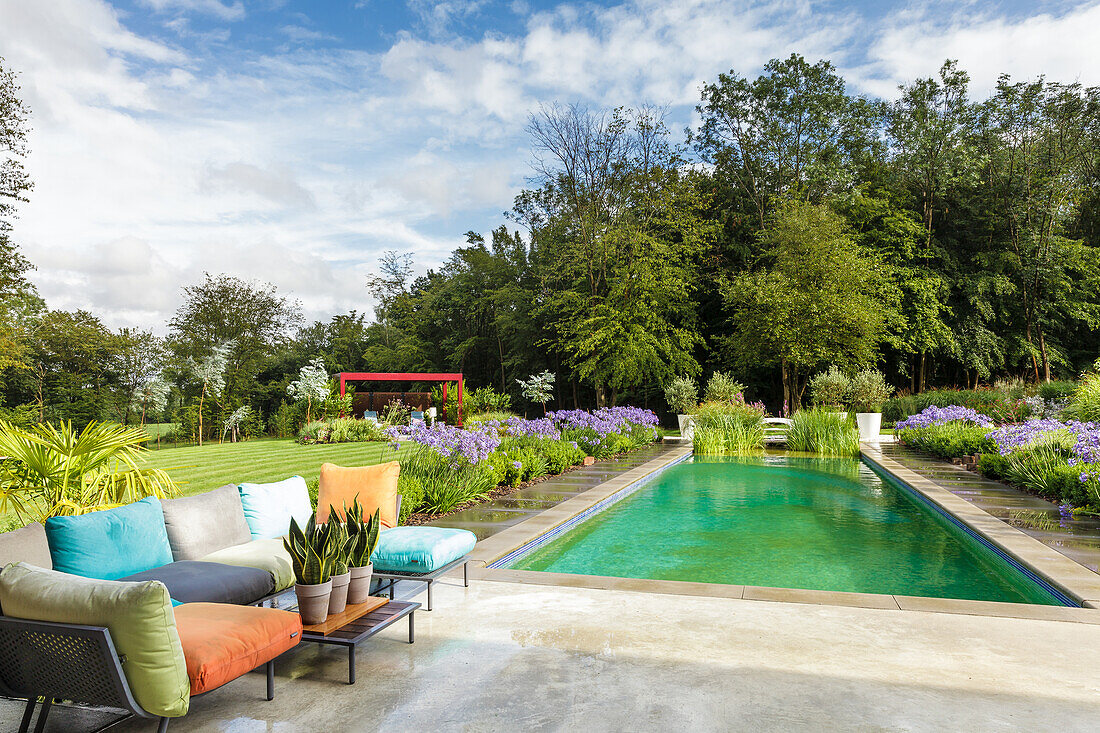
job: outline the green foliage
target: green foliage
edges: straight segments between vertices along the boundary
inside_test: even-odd
[[[893,394],[893,388],[888,386],[882,373],[874,369],[859,371],[852,377],[848,394],[848,402],[852,405],[854,412],[879,412],[885,402]]]
[[[698,392],[696,382],[687,375],[674,377],[665,387],[665,397],[670,409],[676,414],[688,414],[698,405]]]
[[[845,456],[858,457],[860,453],[858,429],[852,416],[820,407],[797,411],[791,418],[792,422],[787,432],[787,445],[790,450],[814,453],[820,456]]]
[[[143,430],[111,424],[90,423],[78,433],[67,421],[58,427],[42,423],[27,430],[0,421],[0,507],[12,511],[24,521],[41,520],[54,516],[76,515],[131,503],[147,496],[166,497],[176,494],[177,485],[164,469],[142,467],[146,452],[142,445],[149,438]]]
[[[345,525],[350,542],[347,555],[349,567],[365,567],[369,562],[377,544],[381,526],[380,519],[380,509],[376,509],[375,513],[371,516],[364,517],[363,508],[356,497],[351,507],[347,507],[345,514],[346,521]]]
[[[1074,419],[1086,422],[1100,421],[1100,373],[1089,373],[1084,375],[1074,390],[1069,396],[1063,415],[1066,419]]]
[[[1046,401],[1052,401],[1066,399],[1070,397],[1076,390],[1078,386],[1076,382],[1070,381],[1053,381],[1043,383],[1039,385],[1039,396]]]
[[[830,366],[828,370],[814,375],[808,382],[812,403],[816,406],[839,408],[843,407],[848,399],[852,384],[850,378],[835,366]]]
[[[404,523],[408,516],[417,511],[423,506],[424,498],[424,491],[423,484],[419,478],[403,469],[399,475],[398,492],[402,497],[401,510],[399,522]]]
[[[487,386],[474,389],[464,397],[464,411],[470,415],[482,413],[502,413],[509,412],[511,407],[511,397],[505,394],[499,393]]]
[[[763,410],[743,402],[712,402],[708,401],[698,407],[694,414],[695,425],[694,452],[700,455],[711,455],[734,454],[757,451],[763,448],[764,435]]]
[[[464,426],[468,428],[472,428],[484,422],[503,422],[511,418],[517,417],[516,413],[508,412],[486,412],[472,415],[464,419]]]
[[[326,525],[317,525],[315,512],[303,530],[292,517],[287,537],[283,538],[283,546],[291,557],[296,583],[306,585],[314,585],[327,582],[335,572],[337,560],[344,547],[342,542],[346,540],[346,535],[342,530],[342,523],[330,523]]]
[[[952,405],[970,408],[999,422],[1019,422],[1029,416],[1030,410],[1023,400],[1015,398],[1003,391],[991,388],[983,388],[975,390],[935,390],[913,395],[903,395],[887,400],[883,403],[883,420],[890,423],[906,419],[910,416],[919,413],[929,406],[946,407]]]
[[[719,371],[715,371],[707,382],[705,393],[706,402],[728,402],[732,403],[743,399],[744,385],[736,380],[729,374]]]
[[[326,421],[315,421],[308,423],[300,429],[297,441],[302,444],[364,442],[379,442],[388,440],[381,425],[373,421],[350,418],[337,418]]]
[[[424,495],[419,510],[431,513],[444,514],[470,502],[486,498],[493,487],[491,473],[481,465],[456,468],[432,449],[420,448],[412,452],[408,459],[402,463],[402,475],[407,473],[419,481]]]
[[[956,421],[943,424],[920,428],[903,429],[898,435],[898,439],[904,444],[946,459],[958,458],[985,453],[992,453],[997,450],[996,445],[989,437],[991,429]]]

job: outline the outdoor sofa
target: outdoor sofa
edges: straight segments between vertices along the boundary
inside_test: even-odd
[[[296,476],[276,483],[228,485],[196,496],[162,500],[149,497],[125,506],[72,517],[53,517],[0,536],[0,693],[29,699],[21,731],[30,724],[37,698],[44,698],[41,721],[55,698],[127,709],[138,716],[159,718],[162,731],[170,718],[186,714],[189,697],[215,688],[259,666],[267,665],[269,700],[273,692],[272,660],[300,640],[300,616],[260,605],[294,586],[293,570],[281,540],[292,517],[303,527],[314,510],[303,478]],[[326,522],[330,505],[340,510],[357,498],[369,512],[379,509],[382,529],[372,563],[391,588],[396,579],[422,580],[430,584],[440,574],[463,562],[477,540],[469,531],[431,527],[397,527],[401,498],[397,493],[398,463],[348,469],[326,463],[321,470],[318,519]]]

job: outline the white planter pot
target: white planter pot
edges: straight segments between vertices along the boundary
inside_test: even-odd
[[[682,415],[677,415],[679,427],[682,439],[685,441],[693,441],[694,425],[694,417],[691,415]]]
[[[369,562],[366,566],[350,568],[351,576],[347,600],[348,604],[359,604],[367,602],[370,597],[370,588],[373,570],[373,564]]]
[[[857,424],[861,441],[868,442],[878,442],[880,434],[881,422],[882,414],[878,412],[874,413],[856,413]]]
[[[351,575],[350,571],[345,573],[337,575],[332,575],[331,580],[332,584],[330,596],[330,600],[328,612],[330,616],[341,613],[345,610],[347,603],[348,592]]]
[[[331,579],[319,584],[296,584],[295,588],[299,610],[304,625],[322,624],[327,618],[332,586]]]

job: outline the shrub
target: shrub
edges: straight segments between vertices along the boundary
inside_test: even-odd
[[[1076,382],[1070,381],[1052,381],[1052,382],[1040,384],[1038,395],[1045,401],[1063,400],[1071,396],[1078,386]]]
[[[739,382],[731,375],[720,371],[715,371],[707,383],[705,393],[706,402],[735,402],[741,400],[744,389],[744,385]]]
[[[924,427],[904,428],[898,432],[899,440],[904,444],[946,459],[959,458],[976,454],[997,452],[997,446],[990,436],[991,430],[987,427],[978,426],[958,421]]]
[[[787,443],[790,450],[809,452],[824,456],[860,456],[860,451],[858,430],[853,416],[822,408],[798,410],[791,418],[791,424],[787,432]]]
[[[497,413],[509,411],[511,407],[511,396],[497,392],[490,387],[487,386],[475,389],[464,396],[464,411],[472,414],[498,412]]]
[[[1068,401],[1063,412],[1064,417],[1085,422],[1095,422],[1100,421],[1100,374],[1090,373],[1085,375],[1068,398]]]
[[[835,366],[830,366],[829,370],[814,375],[809,382],[809,387],[813,404],[819,407],[827,406],[836,408],[844,406],[852,381]]]
[[[424,504],[424,486],[418,477],[406,471],[402,471],[399,475],[398,486],[398,493],[402,496],[401,511],[399,521],[404,522],[410,515],[418,510]]]
[[[313,421],[303,426],[298,435],[298,442],[302,444],[363,442],[384,441],[386,437],[381,426],[373,421],[350,418],[337,418],[327,421]]]
[[[694,452],[700,455],[720,455],[758,450],[762,448],[764,439],[763,408],[760,404],[748,404],[741,401],[729,402],[708,402],[696,409],[695,418]]]
[[[422,509],[430,513],[445,514],[466,503],[486,498],[493,487],[491,472],[479,465],[458,465],[430,448],[421,448],[410,455],[402,465],[402,474],[407,473],[419,481],[423,492]]]
[[[561,474],[569,468],[583,462],[585,454],[579,447],[569,442],[558,440],[546,440],[543,447],[547,462],[547,471],[552,474]]]
[[[665,397],[671,411],[678,415],[690,413],[696,406],[698,402],[698,393],[696,383],[690,378],[686,376],[673,378],[665,388]]]
[[[886,384],[884,375],[876,369],[870,369],[859,372],[851,379],[848,394],[848,400],[856,412],[874,413],[880,411],[884,402],[889,399],[894,389]]]
[[[993,479],[1005,479],[1008,462],[1007,456],[1003,456],[998,453],[983,453],[979,456],[978,467],[979,471],[984,475]]]
[[[504,423],[508,420],[519,417],[515,413],[503,411],[498,412],[485,412],[472,415],[464,419],[464,427],[468,429],[474,429],[488,422]]]
[[[925,392],[915,395],[904,395],[887,400],[883,405],[883,422],[896,422],[904,420],[932,406],[938,407],[957,406],[967,408],[986,415],[1000,422],[1015,422],[1028,417],[1029,409],[1025,400],[1013,397],[1005,392],[989,388],[973,390],[937,390]]]

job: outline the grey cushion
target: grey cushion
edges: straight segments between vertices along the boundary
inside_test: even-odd
[[[206,562],[179,561],[120,579],[129,582],[156,580],[165,584],[172,599],[180,603],[203,602],[224,603],[244,605],[254,602],[274,592],[274,580],[271,574],[264,570]]]
[[[53,569],[50,551],[43,525],[38,523],[32,523],[23,528],[0,534],[0,569],[11,563],[21,561],[34,566],[47,569]]]
[[[236,484],[228,484],[208,492],[192,496],[162,501],[165,524],[174,560],[197,560],[224,548],[248,542],[252,539]]]

